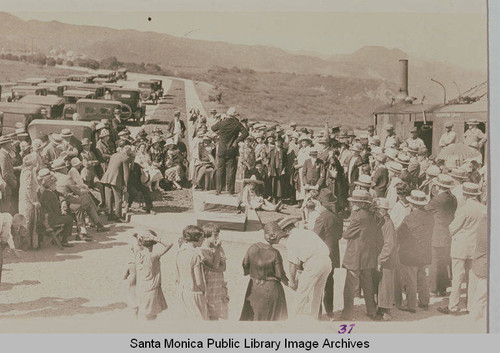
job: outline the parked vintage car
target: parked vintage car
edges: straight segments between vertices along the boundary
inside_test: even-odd
[[[21,122],[26,128],[32,120],[37,119],[41,119],[42,117],[40,112],[44,107],[40,105],[27,104],[16,102],[6,103],[8,102],[2,102],[0,105],[0,111],[3,116],[1,123],[1,134],[6,135],[15,132],[16,128],[16,123]]]
[[[150,79],[150,81],[155,83],[156,85],[156,91],[158,95],[158,97],[162,97],[164,92],[163,87],[163,80],[159,79]]]
[[[92,83],[94,78],[95,78],[98,76],[94,74],[88,74],[81,73],[83,74],[78,74],[70,75],[67,77],[67,81],[81,82],[84,83]]]
[[[105,70],[101,69],[96,72],[97,76],[92,82],[102,84],[107,83],[112,83],[116,82],[116,72],[111,70]]]
[[[112,119],[114,115],[114,110],[118,109],[122,110],[121,118],[125,120],[129,119],[132,114],[131,108],[126,104],[121,103],[123,102],[112,100],[84,99],[79,99],[76,104],[76,111],[80,116],[82,121],[98,121],[102,119]]]
[[[44,78],[26,78],[26,79],[18,81],[17,84],[17,85],[22,86],[36,86],[42,83],[46,83],[48,79]]]
[[[99,84],[77,82],[65,81],[66,82],[61,82],[60,84],[65,86],[67,88],[65,89],[78,90],[83,90],[93,92],[96,98],[100,99],[100,98],[104,97],[105,93],[105,87],[102,85],[97,85]]]
[[[129,106],[132,112],[131,119],[133,119],[136,123],[140,123],[140,120],[145,121],[146,107],[141,104],[140,97],[140,90],[136,89],[118,88],[120,89],[111,90],[111,100],[119,101]]]
[[[73,135],[76,139],[81,141],[83,138],[87,138],[92,141],[93,145],[95,142],[95,123],[91,122],[83,121],[52,120],[51,120],[36,119],[31,122],[27,128],[27,130],[31,140],[40,139],[43,141],[48,141],[48,135],[52,133],[57,133],[64,129],[71,129]]]
[[[12,101],[16,101],[23,97],[27,95],[38,95],[45,96],[49,93],[48,92],[47,88],[35,86],[15,86],[11,88],[12,96]]]
[[[64,101],[65,99],[65,104],[63,114],[63,119],[67,119],[72,120],[73,115],[76,111],[76,102],[80,99],[95,99],[95,94],[89,91],[79,90],[66,90],[63,95]]]
[[[43,96],[29,95],[24,97],[19,100],[20,103],[36,105],[40,105],[46,108],[47,112],[49,118],[54,119],[60,119],[62,118],[65,102],[63,98],[51,95]]]
[[[63,93],[66,88],[66,86],[58,83],[41,83],[37,86],[40,87],[47,88],[47,94],[56,96],[61,97],[63,96]]]
[[[158,86],[156,82],[150,81],[139,81],[138,83],[138,87],[140,91],[141,99],[142,101],[146,101],[150,100],[155,104],[157,103],[158,97]]]
[[[121,68],[117,70],[117,74],[116,76],[117,80],[121,79],[123,80],[127,80],[127,69],[125,68]]]

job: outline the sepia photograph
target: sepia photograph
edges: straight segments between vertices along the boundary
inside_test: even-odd
[[[488,333],[489,239],[489,181],[490,147],[488,52],[488,9],[486,1],[439,1],[379,11],[374,4],[333,11],[195,11],[126,11],[116,7],[114,11],[25,10],[0,12],[0,333],[246,333],[365,333]],[[304,348],[290,336],[279,344],[248,340],[249,348]],[[196,339],[180,338],[161,347],[196,348]],[[135,338],[132,348],[150,348]],[[380,9],[393,2],[383,0]]]

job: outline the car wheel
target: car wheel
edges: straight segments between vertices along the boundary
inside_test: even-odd
[[[122,109],[121,118],[126,120],[130,118],[132,115],[132,111],[131,107],[127,104],[122,104]]]

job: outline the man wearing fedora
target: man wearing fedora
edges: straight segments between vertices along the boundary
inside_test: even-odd
[[[174,119],[169,122],[168,127],[168,131],[172,134],[174,135],[174,142],[177,144],[178,141],[184,138],[185,133],[186,129],[185,122],[180,119],[181,113],[177,109],[174,113]]]
[[[468,171],[464,168],[462,167],[458,167],[460,168],[453,168],[449,174],[452,178],[454,182],[454,186],[451,189],[451,193],[456,197],[458,205],[459,206],[463,205],[463,204],[465,200],[463,195],[462,186],[463,183],[469,180],[469,175]]]
[[[481,193],[479,185],[467,182],[463,184],[464,203],[456,211],[455,216],[449,227],[451,238],[451,253],[450,253],[452,265],[452,287],[448,305],[447,307],[441,307],[436,310],[445,314],[455,314],[459,312],[459,308],[462,283],[468,280],[474,252],[478,237],[481,237],[481,232],[486,232],[487,228],[487,207],[478,201],[478,197]],[[466,310],[468,300],[465,300],[466,306]]]
[[[432,233],[434,221],[431,213],[425,210],[424,206],[428,203],[425,193],[419,190],[412,190],[410,195],[407,199],[411,206],[411,212],[403,221],[397,232],[399,245],[399,257],[401,276],[401,286],[406,293],[407,305],[397,307],[401,310],[415,313],[417,305],[417,292],[418,294],[418,306],[424,309],[428,308],[430,298],[429,287],[426,271],[426,267],[431,263],[431,253]]]
[[[96,152],[98,152],[100,156],[101,164],[103,171],[105,171],[109,162],[111,156],[114,152],[112,147],[110,143],[110,134],[108,129],[102,129],[99,134],[99,138],[96,144]]]
[[[104,186],[106,203],[108,210],[108,220],[113,221],[122,221],[122,204],[123,194],[127,192],[127,186],[129,178],[129,173],[130,157],[131,151],[129,146],[120,146],[117,152],[113,154],[110,158],[108,166],[104,173],[103,177],[101,178],[101,182]]]
[[[372,176],[373,184],[373,189],[375,190],[377,197],[385,197],[387,189],[389,182],[389,173],[385,165],[386,159],[387,161],[387,156],[381,152],[374,155],[374,167]]]
[[[45,165],[49,165],[53,162],[52,161],[60,157],[63,151],[61,147],[63,140],[60,134],[55,133],[49,134],[48,139],[49,137],[49,142],[44,148],[42,152],[42,155],[44,159]]]
[[[243,140],[249,135],[248,132],[235,116],[236,112],[235,107],[230,107],[227,112],[228,117],[212,125],[211,129],[219,134],[219,142],[217,148],[216,194],[220,194],[223,189],[223,180],[226,180],[227,189],[230,194],[234,194],[235,190],[236,166],[236,158],[238,154],[238,143]]]
[[[378,226],[380,227],[383,241],[382,249],[378,257],[378,269],[382,274],[379,284],[377,294],[378,303],[377,318],[386,321],[391,320],[390,309],[395,305],[395,292],[396,272],[396,268],[399,262],[397,258],[397,234],[393,223],[388,213],[389,204],[386,198],[377,198],[377,209],[379,217],[379,222]]]
[[[329,189],[322,189],[318,198],[321,204],[320,213],[315,222],[313,230],[325,243],[328,247],[330,251],[330,258],[332,265],[332,269],[327,278],[324,291],[324,296],[323,301],[327,317],[333,320],[334,302],[334,281],[333,277],[335,268],[340,268],[340,260],[339,241],[342,237],[343,225],[343,221],[335,212],[335,206],[337,199]]]
[[[351,204],[351,221],[347,228],[341,236],[348,241],[344,256],[342,266],[347,270],[344,289],[344,308],[342,314],[342,320],[351,320],[355,293],[358,286],[363,290],[367,316],[375,318],[376,312],[375,293],[373,271],[377,266],[377,257],[379,253],[381,242],[381,235],[377,228],[376,220],[370,208],[373,201],[369,192],[365,190],[354,190],[348,199]]]
[[[308,186],[306,185],[317,187],[319,190],[324,187],[325,181],[325,164],[322,160],[318,158],[319,151],[318,151],[317,147],[312,147],[309,151],[309,158],[305,160],[302,170],[303,182],[304,186]]]
[[[466,123],[468,127],[464,134],[464,143],[469,146],[479,150],[483,147],[487,140],[486,135],[478,128],[479,122],[477,119],[469,119]]]
[[[452,130],[453,128],[453,122],[449,121],[448,121],[444,123],[445,131],[442,135],[439,141],[439,145],[441,149],[442,148],[446,147],[451,144],[454,144],[456,141],[456,133]]]
[[[397,185],[404,181],[400,177],[403,168],[401,164],[395,161],[387,162],[387,168],[390,182],[387,188],[387,192],[386,197],[389,203],[390,209],[393,208],[398,199],[397,192]]]
[[[443,174],[439,174],[434,182],[437,188],[437,195],[433,197],[425,209],[431,213],[434,219],[432,233],[432,260],[430,270],[430,290],[438,296],[442,296],[446,295],[446,291],[449,281],[447,267],[449,264],[451,238],[449,226],[453,220],[457,206],[457,199],[450,191],[453,186],[453,180],[449,175]]]
[[[73,134],[70,129],[63,129],[61,132],[61,137],[63,141],[62,140],[61,148],[62,150],[69,159],[76,157],[80,156],[79,155],[82,151],[83,150],[81,144],[73,135]]]
[[[8,212],[10,213],[14,211],[14,207],[13,201],[15,198],[13,193],[17,188],[17,179],[14,173],[14,169],[11,155],[12,145],[11,138],[4,136],[0,136],[0,191],[1,195],[0,202],[0,212]]]

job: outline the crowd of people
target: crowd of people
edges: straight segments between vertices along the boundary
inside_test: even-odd
[[[264,225],[265,241],[251,246],[243,260],[243,272],[250,277],[240,320],[282,320],[289,316],[282,283],[296,292],[293,314],[320,317],[323,308],[327,318],[333,318],[334,269],[341,266],[347,270],[342,319],[351,319],[355,296],[364,297],[367,315],[375,320],[391,320],[393,307],[412,313],[419,309],[428,310],[430,294],[443,298],[451,281],[448,306],[437,309],[444,314],[459,314],[462,282],[468,282],[469,306],[477,318],[483,316],[486,303],[487,244],[486,171],[481,158],[467,160],[460,166],[451,167],[443,160],[431,159],[417,128],[410,129],[411,137],[404,141],[396,134],[392,125],[386,126],[387,136],[382,142],[370,125],[366,134],[357,135],[350,130],[327,126],[315,132],[292,123],[287,131],[278,124],[265,124],[241,119],[233,107],[224,115],[212,110],[208,119],[195,112],[190,115],[195,128],[190,140],[190,160],[184,140],[186,129],[178,111],[168,126],[167,135],[158,127],[149,134],[143,129],[133,138],[116,110],[114,119],[98,122],[93,138],[76,139],[69,128],[48,135],[47,140],[37,139],[32,141],[21,126],[12,136],[0,136],[0,166],[1,256],[4,248],[18,249],[37,248],[46,234],[58,237],[63,247],[74,246],[68,241],[76,224],[76,238],[91,242],[88,227],[95,227],[99,233],[109,229],[101,223],[100,213],[105,213],[109,222],[123,222],[123,203],[127,208],[140,199],[148,213],[154,213],[151,194],[156,189],[182,188],[190,180],[194,188],[238,194],[239,207],[281,212],[284,203],[301,208],[301,219],[288,218]],[[227,318],[228,291],[224,280],[225,256],[217,237],[219,229],[212,224],[203,228],[188,226],[183,233],[176,259],[177,282],[182,289],[181,299],[187,316],[208,319]],[[137,314],[153,320],[167,305],[161,288],[160,259],[172,246],[150,231],[137,234],[126,276]],[[471,119],[463,139],[467,145],[480,151],[487,139]],[[281,254],[273,246],[285,237],[287,241],[288,275],[285,270]],[[440,143],[441,147],[457,142],[449,123]],[[347,247],[341,264],[339,240],[345,238]]]

